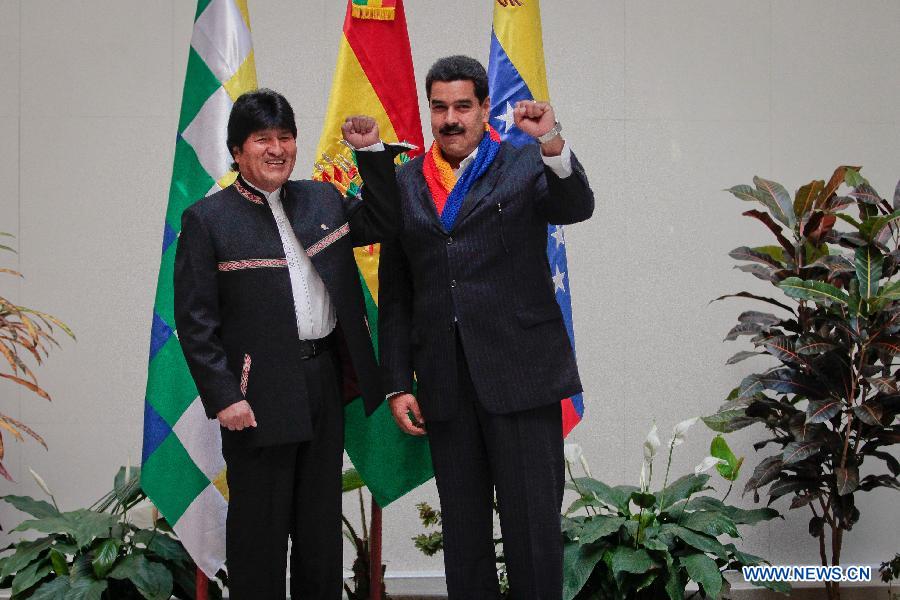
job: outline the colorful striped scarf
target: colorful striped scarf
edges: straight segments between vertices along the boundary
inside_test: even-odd
[[[487,170],[498,153],[501,143],[500,134],[486,122],[483,137],[473,161],[464,171],[458,180],[449,163],[445,160],[436,142],[431,147],[424,160],[423,173],[437,211],[445,230],[450,231],[454,224],[465,196],[474,184]]]

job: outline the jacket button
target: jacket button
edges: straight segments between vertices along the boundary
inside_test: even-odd
[[[455,288],[456,286],[456,281],[455,279],[450,282],[450,286],[451,288]]]
[[[448,237],[447,240],[447,245],[452,245],[454,241],[452,237]]]

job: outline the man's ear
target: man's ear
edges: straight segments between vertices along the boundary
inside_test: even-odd
[[[481,107],[485,114],[484,122],[486,123],[489,122],[490,117],[491,101],[490,96],[487,96],[482,103]]]

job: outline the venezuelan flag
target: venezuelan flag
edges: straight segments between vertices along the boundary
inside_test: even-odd
[[[517,146],[535,142],[532,138],[514,126],[513,108],[519,100],[549,101],[549,96],[544,58],[539,0],[495,2],[488,73],[491,102],[491,123],[499,131],[501,138]],[[556,297],[561,309],[569,336],[574,348],[574,336],[564,232],[562,226],[550,225],[548,229],[548,242],[547,253],[556,290]],[[567,435],[580,421],[584,412],[583,396],[579,394],[562,401],[563,417],[563,436]]]
[[[356,195],[362,182],[357,172],[353,153],[341,143],[341,126],[347,116],[362,114],[373,116],[378,123],[381,139],[388,143],[401,142],[414,145],[415,149],[398,157],[401,162],[420,152],[424,145],[408,35],[402,0],[349,0],[326,117],[319,143],[313,177],[318,180],[331,182],[345,194]],[[345,449],[379,506],[384,507],[433,476],[427,439],[403,434],[394,422],[386,402],[369,418],[365,417],[361,399],[357,398],[345,410]],[[377,350],[379,244],[354,250],[362,281],[373,342]]]

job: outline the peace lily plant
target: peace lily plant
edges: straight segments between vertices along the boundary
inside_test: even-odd
[[[709,455],[695,467],[694,472],[669,483],[673,450],[685,441],[687,432],[699,419],[692,418],[676,424],[667,446],[667,458],[662,488],[651,492],[655,462],[662,446],[657,425],[653,425],[643,444],[643,459],[638,486],[610,486],[592,477],[581,450],[576,444],[566,444],[565,453],[570,482],[566,486],[579,495],[563,516],[564,550],[564,600],[598,598],[614,600],[682,600],[689,582],[696,582],[702,598],[719,598],[731,588],[723,573],[729,570],[765,562],[762,558],[741,552],[728,538],[739,539],[738,525],[751,525],[778,517],[773,509],[742,510],[703,492],[711,491],[707,472],[714,467],[731,484],[737,479],[742,461],[735,456],[721,436],[714,438]],[[786,593],[790,588],[786,584],[766,583],[760,585]],[[576,477],[574,472],[580,464],[585,476]]]

